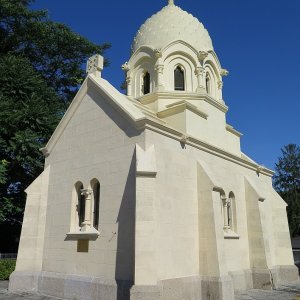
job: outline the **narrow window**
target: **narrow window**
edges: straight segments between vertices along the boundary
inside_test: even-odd
[[[185,84],[184,71],[180,68],[182,67],[178,66],[177,67],[174,71],[174,89],[177,91],[184,91],[185,89]]]
[[[93,221],[93,227],[98,230],[99,224],[99,218],[100,200],[100,183],[97,181],[95,181],[95,182],[93,185],[94,204]]]
[[[211,95],[211,87],[210,84],[211,86],[210,78],[207,72],[206,79],[206,91],[208,95]]]
[[[146,72],[143,77],[143,94],[145,95],[150,93],[150,74],[147,72]]]
[[[81,192],[83,189],[83,185],[82,183],[78,183],[76,184],[77,198],[77,208],[79,227],[81,227],[83,222],[84,222],[85,218],[85,197]]]
[[[228,216],[229,222],[228,220],[228,225],[231,230],[231,231],[236,232],[237,230],[236,210],[235,196],[233,192],[230,192],[229,195],[229,200],[230,206],[228,210]]]

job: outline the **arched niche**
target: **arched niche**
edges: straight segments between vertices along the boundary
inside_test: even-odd
[[[168,57],[164,62],[164,82],[166,90],[170,91],[174,91],[175,89],[174,72],[179,66],[182,71],[183,71],[184,75],[185,86],[184,91],[187,92],[193,92],[195,88],[196,89],[197,86],[197,82],[196,77],[193,71],[194,69],[193,65],[190,60],[183,56],[178,54],[174,54],[174,55]]]
[[[90,183],[91,189],[93,192],[91,208],[92,206],[92,224],[94,228],[98,230],[99,226],[100,218],[100,210],[101,192],[101,188],[100,183],[98,179],[94,178],[95,179],[92,179]]]
[[[154,71],[154,66],[150,59],[146,58],[143,58],[143,59],[139,61],[136,67],[130,74],[130,75],[132,79],[132,95],[135,99],[144,95],[144,78],[147,72],[149,75],[149,93],[153,92],[155,88],[156,75]]]
[[[221,96],[220,95],[218,84],[219,81],[221,81],[221,78],[219,74],[218,70],[215,65],[211,60],[206,60],[204,64],[205,72],[205,87],[209,96],[217,100],[220,100]]]

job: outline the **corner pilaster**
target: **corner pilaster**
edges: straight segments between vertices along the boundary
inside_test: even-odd
[[[144,150],[138,145],[136,145],[136,212],[135,235],[135,273],[134,284],[137,286],[153,286],[157,285],[156,249],[155,240],[156,217],[155,214],[155,195],[156,173],[157,175],[156,165],[155,150],[154,145],[150,146],[148,149]]]

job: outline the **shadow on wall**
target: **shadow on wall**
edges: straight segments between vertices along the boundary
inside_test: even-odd
[[[106,96],[101,94],[93,88],[89,88],[88,94],[95,102],[108,117],[109,118],[129,137],[131,137],[138,136],[141,132],[134,128],[134,126],[129,123],[129,121],[122,117],[120,113],[116,111],[116,109],[106,102],[105,98]]]
[[[133,285],[134,279],[134,255],[135,233],[135,188],[136,184],[135,183],[136,156],[134,152],[131,163],[121,203],[117,221],[118,223],[118,234],[117,249],[116,264],[115,277],[118,287],[117,300],[130,300],[130,289]]]

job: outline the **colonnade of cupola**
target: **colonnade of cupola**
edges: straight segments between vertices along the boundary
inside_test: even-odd
[[[214,50],[205,51],[197,50],[183,41],[176,41],[162,49],[154,49],[149,46],[142,46],[132,55],[129,61],[122,66],[124,71],[126,71],[127,96],[137,99],[149,94],[154,93],[191,93],[206,95],[219,102],[224,104],[222,93],[223,84],[222,77],[228,74],[227,70],[222,69]]]

